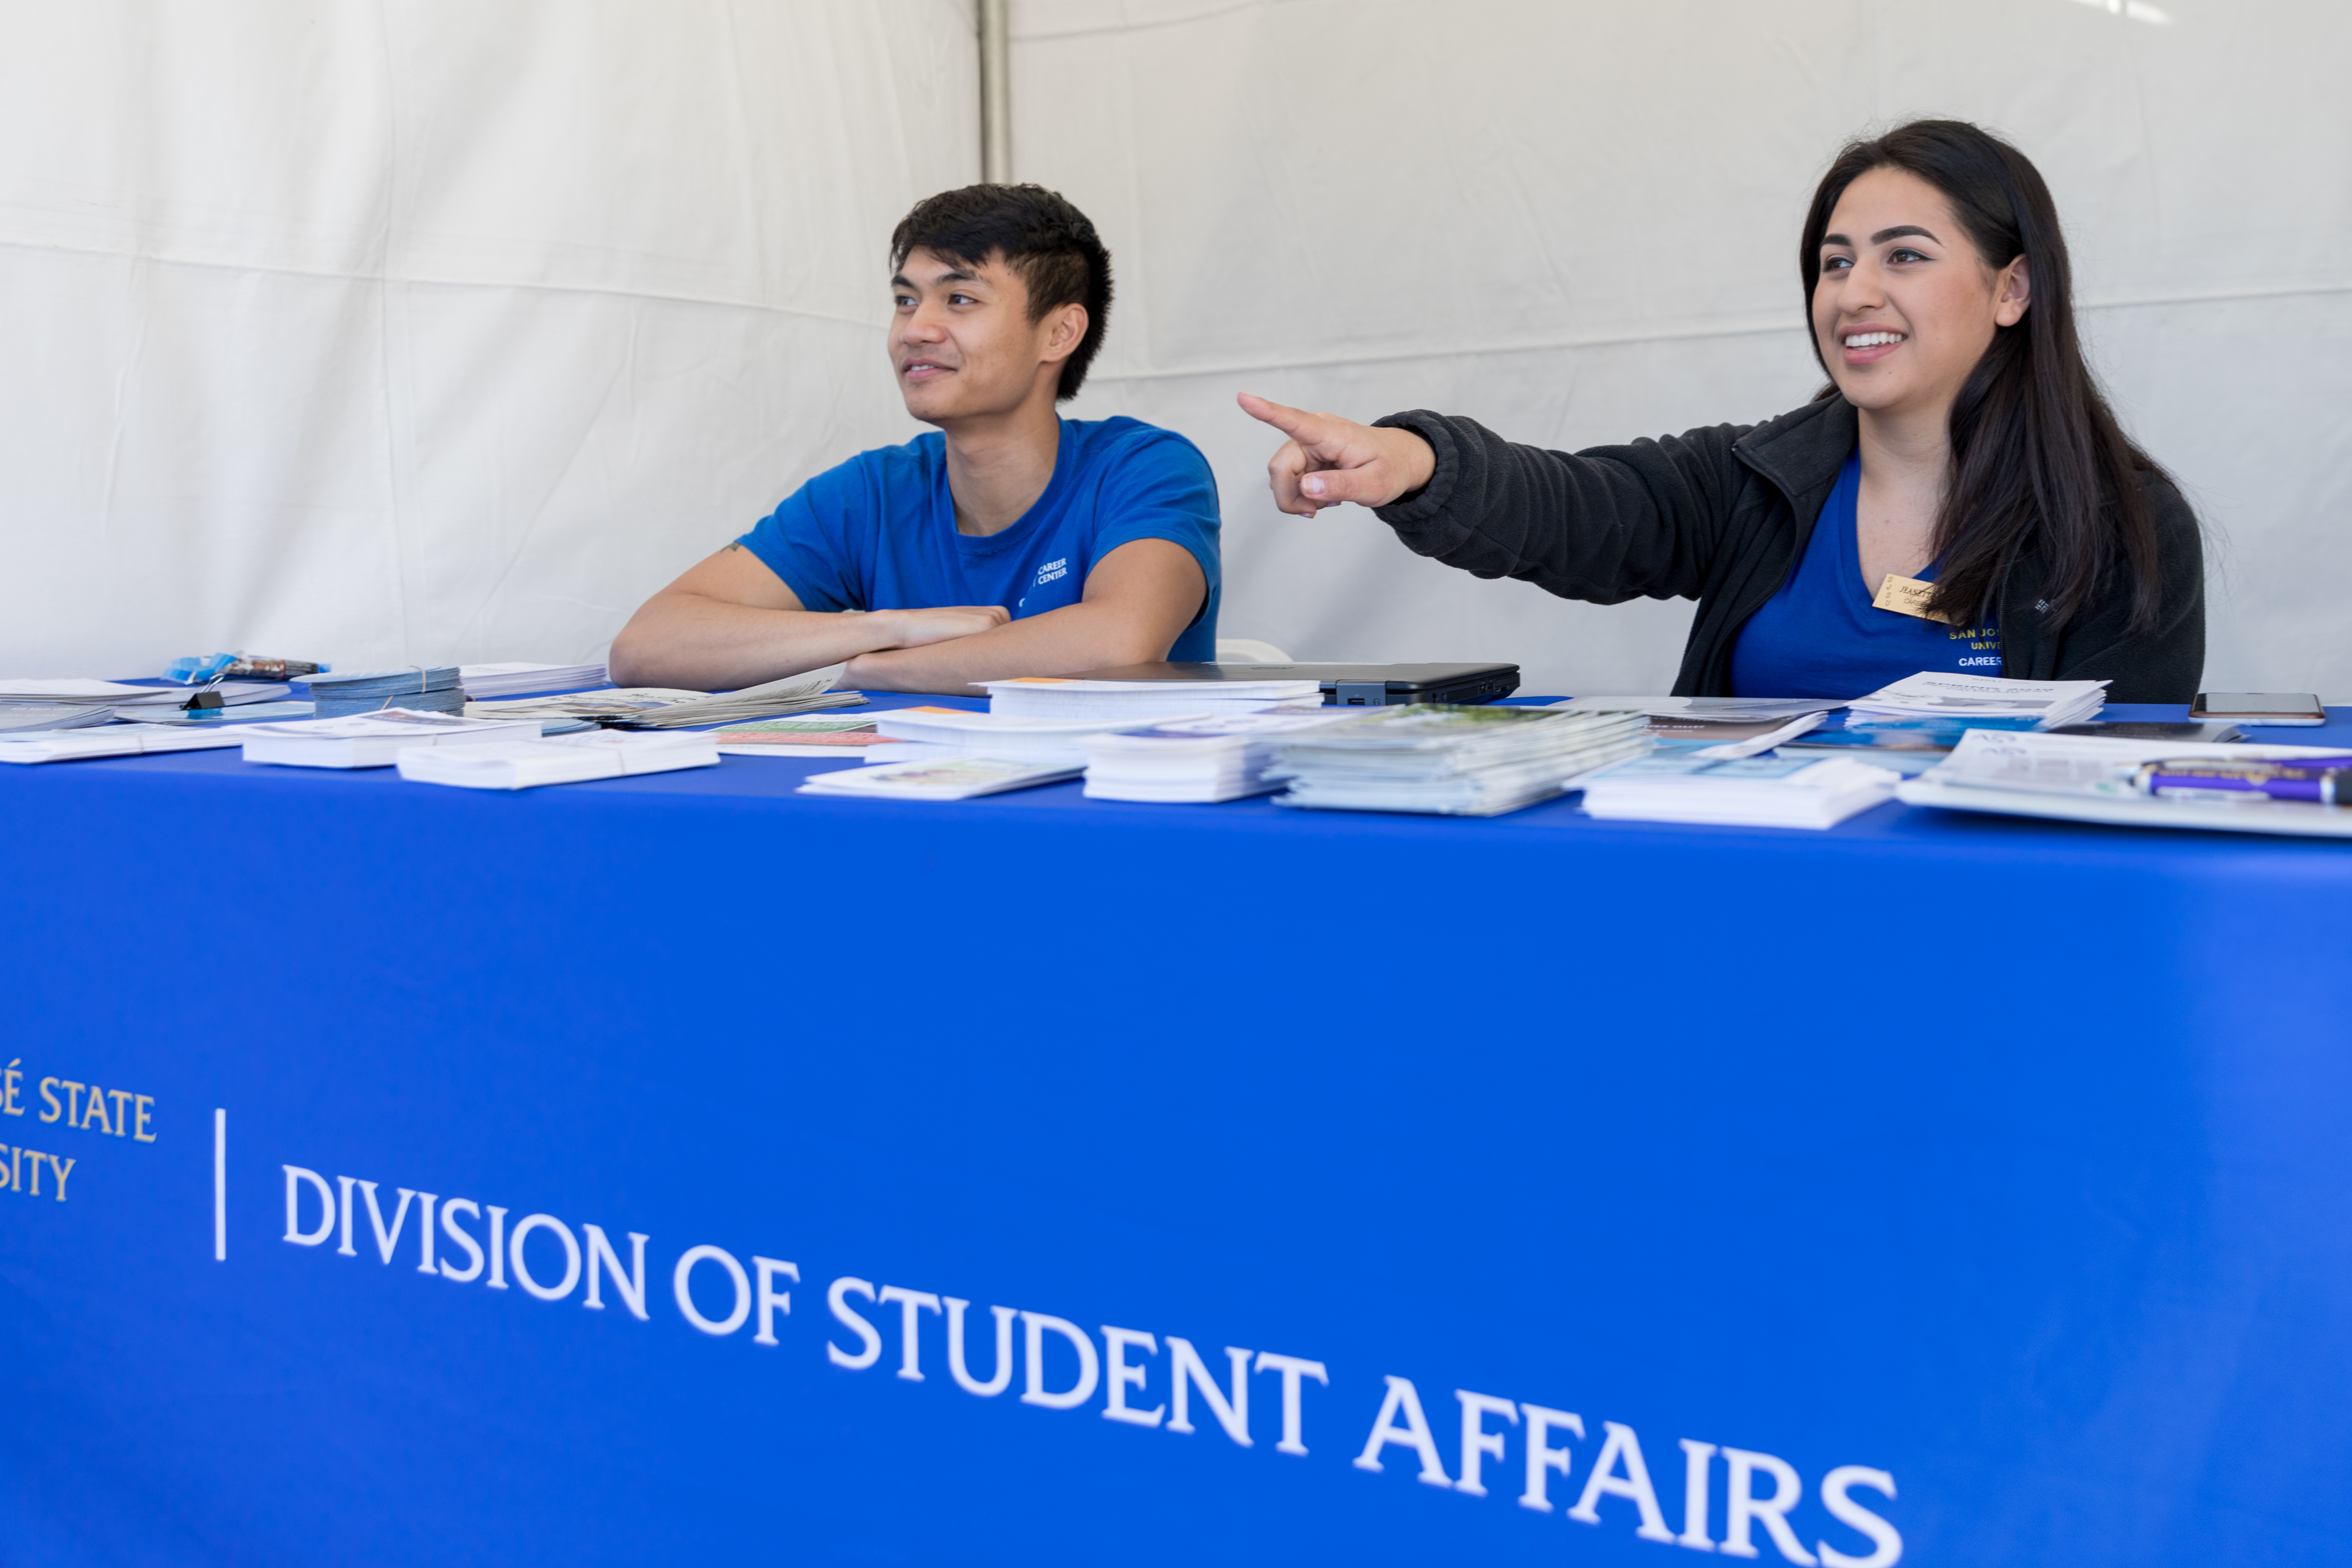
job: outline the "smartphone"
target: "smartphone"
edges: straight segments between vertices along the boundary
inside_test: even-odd
[[[2211,692],[2200,694],[2189,715],[2192,721],[2231,722],[2261,726],[2315,726],[2326,723],[2326,711],[2316,696],[2312,694]]]

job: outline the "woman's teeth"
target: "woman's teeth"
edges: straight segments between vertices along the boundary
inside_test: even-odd
[[[1904,341],[1904,334],[1888,331],[1874,331],[1850,335],[1843,340],[1844,347],[1850,350],[1863,349],[1896,343]]]

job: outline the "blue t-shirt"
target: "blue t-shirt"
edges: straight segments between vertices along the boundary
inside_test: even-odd
[[[1850,455],[1810,537],[1803,558],[1776,595],[1741,627],[1729,669],[1733,695],[1747,697],[1794,697],[1851,700],[1916,673],[1931,671],[2000,675],[2002,656],[1996,625],[1960,627],[1874,606],[1874,590],[1864,586],[1858,557],[1857,514],[1860,467],[1858,452]],[[1933,564],[1920,577],[1934,582]]]
[[[869,450],[811,479],[739,541],[780,576],[807,610],[826,611],[1000,605],[1017,620],[1078,603],[1088,574],[1111,549],[1139,539],[1167,539],[1191,552],[1207,580],[1205,603],[1168,654],[1171,660],[1213,660],[1220,591],[1219,508],[1213,474],[1198,448],[1175,433],[1121,416],[1100,421],[1061,420],[1055,473],[1044,493],[1019,521],[985,538],[957,531],[941,433],[929,432],[902,446]]]

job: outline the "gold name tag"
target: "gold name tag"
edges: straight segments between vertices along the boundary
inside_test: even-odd
[[[1935,584],[1888,574],[1884,578],[1873,603],[1873,607],[1916,617],[1948,623],[1948,617],[1932,613],[1926,606],[1937,587]]]

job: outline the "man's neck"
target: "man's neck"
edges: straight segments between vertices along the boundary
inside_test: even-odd
[[[1019,521],[1042,496],[1053,479],[1058,456],[1060,424],[1050,385],[1008,413],[970,417],[943,426],[948,476],[959,533],[982,537],[997,533]]]

